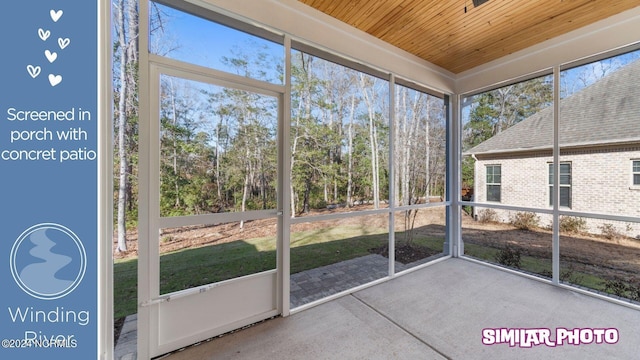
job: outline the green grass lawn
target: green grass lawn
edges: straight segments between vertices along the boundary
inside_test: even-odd
[[[250,239],[192,249],[187,249],[164,254],[160,258],[160,280],[161,294],[168,293],[246,275],[276,268],[276,242],[273,237]],[[387,244],[388,234],[387,229],[353,225],[345,225],[292,233],[291,238],[290,266],[292,274],[303,271],[363,256],[370,255],[370,249],[382,247]],[[117,260],[114,264],[114,279],[115,319],[137,312],[137,258],[128,260]],[[414,240],[414,246],[424,246],[441,253],[443,238],[420,237]]]
[[[250,239],[163,254],[160,258],[160,285],[162,294],[169,293],[276,268],[276,243],[274,237]],[[291,274],[363,256],[369,255],[371,249],[379,248],[387,244],[387,229],[348,225],[291,233]],[[114,264],[114,317],[119,318],[137,312],[137,258],[127,260],[116,260]],[[604,279],[585,272],[576,271],[561,264],[561,280],[567,282],[600,291],[606,291]],[[520,270],[547,277],[551,276],[551,259],[521,255]],[[480,259],[496,263],[496,254],[501,250],[496,248],[466,243],[465,254]],[[442,252],[443,238],[421,236],[414,239],[413,245],[428,248],[437,252]],[[396,233],[398,247],[402,244],[403,233]]]
[[[114,318],[120,318],[137,312],[137,259],[131,259],[129,260],[118,260],[114,261],[113,269],[114,283],[113,289],[114,293]]]

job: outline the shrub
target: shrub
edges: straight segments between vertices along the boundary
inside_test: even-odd
[[[485,223],[498,222],[498,217],[496,212],[492,209],[485,209],[478,212],[478,221],[482,223]]]
[[[534,213],[530,212],[517,212],[511,219],[511,224],[517,228],[523,230],[531,230],[539,227],[539,216]]]
[[[605,291],[620,297],[625,297],[627,290],[629,289],[626,283],[621,279],[617,277],[615,279],[611,280],[606,280],[604,283]]]
[[[607,239],[611,240],[612,239],[616,239],[622,237],[622,234],[618,231],[620,230],[616,229],[614,225],[609,223],[606,223],[598,227],[600,229],[602,236],[603,236]]]
[[[583,280],[584,276],[581,275],[575,271],[573,264],[569,264],[568,268],[561,269],[559,276],[559,280],[562,282],[567,282],[575,284],[580,284]],[[548,270],[542,270],[539,274],[546,277],[550,278],[554,277],[552,271]]]
[[[553,277],[552,271],[548,270],[541,270],[538,274],[544,277],[551,278]]]
[[[310,205],[311,209],[323,209],[327,207],[328,203],[323,199],[311,199],[310,201]]]
[[[605,280],[603,284],[606,292],[620,297],[624,297],[632,300],[637,302],[640,301],[640,283],[630,283],[618,276],[613,277],[615,278],[609,280]]]
[[[582,218],[578,217],[566,216],[561,216],[559,219],[559,228],[560,232],[571,233],[577,233],[582,232],[586,230],[586,221]]]
[[[499,251],[495,256],[495,260],[500,264],[511,267],[520,268],[521,264],[521,253],[519,249],[513,248],[509,245]]]
[[[559,280],[563,282],[569,282],[574,284],[578,284],[581,283],[584,277],[582,275],[578,275],[576,272],[573,264],[570,264],[568,267],[563,270],[561,270],[559,276]]]
[[[633,231],[633,227],[631,223],[627,223],[625,227],[626,232],[629,233]]]
[[[636,284],[634,285],[630,285],[629,284],[628,289],[630,293],[630,297],[629,298],[637,302],[640,302],[640,284]]]

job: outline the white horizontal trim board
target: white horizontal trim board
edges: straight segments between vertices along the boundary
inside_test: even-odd
[[[582,217],[596,219],[608,220],[612,221],[631,222],[635,222],[640,223],[640,217],[624,216],[597,213],[581,212],[567,211],[563,210],[559,210],[559,216],[567,216]]]
[[[581,212],[563,210],[559,210],[559,215],[564,216],[583,217],[588,218],[608,220],[612,221],[629,222],[640,223],[640,217],[626,216],[599,213]],[[553,214],[553,208],[548,208],[544,209],[540,208],[533,208],[507,205],[495,203],[489,203],[473,202],[461,201],[459,205],[467,206],[487,208],[508,210],[515,211],[530,212],[546,214]]]
[[[481,207],[485,208],[500,209],[518,211],[531,212],[549,214],[553,214],[553,209],[549,208],[545,209],[537,208],[522,207],[518,206],[512,206],[496,203],[487,203],[473,202],[461,201],[459,205],[463,206]]]
[[[299,217],[291,218],[290,223],[293,224],[331,220],[348,218],[361,217],[373,215],[384,214],[391,212],[391,209],[387,208],[382,209],[351,212],[335,213],[331,214],[311,216],[303,216]]]
[[[323,221],[348,218],[359,217],[382,214],[394,212],[426,208],[443,207],[450,205],[450,202],[443,202],[441,203],[424,204],[403,206],[392,208],[390,207],[372,210],[357,211],[349,212],[342,212],[322,215],[302,216],[291,218],[290,222],[293,224]]]
[[[205,225],[215,225],[219,224],[243,221],[259,220],[261,219],[276,218],[278,214],[278,210],[257,210],[259,211],[236,212],[218,213],[198,215],[171,217],[163,217],[159,219],[159,228],[174,228],[186,226]]]
[[[150,54],[150,64],[152,68],[160,73],[175,77],[206,83],[213,85],[229,87],[250,92],[254,92],[264,95],[276,97],[284,93],[284,85],[274,84],[217,70],[201,66],[159,56]]]
[[[402,211],[420,209],[438,207],[443,207],[450,206],[452,202],[448,201],[444,201],[446,202],[442,202],[425,204],[407,205],[403,206],[397,206],[393,208],[393,211]]]

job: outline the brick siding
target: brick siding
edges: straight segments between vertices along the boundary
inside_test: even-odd
[[[574,211],[636,217],[640,217],[640,186],[632,186],[632,159],[640,159],[640,148],[631,148],[619,148],[614,151],[590,150],[576,151],[560,155],[560,162],[570,162],[572,175],[571,182],[571,206],[570,210]],[[475,166],[476,175],[475,184],[475,202],[486,202],[486,165],[501,165],[501,199],[500,204],[533,208],[551,209],[549,198],[551,189],[549,185],[549,165],[554,160],[548,153],[525,157],[521,156],[487,159],[479,158]],[[640,238],[640,223],[625,223],[594,219],[586,219],[589,232],[600,234],[602,224],[611,224],[619,231],[629,236]],[[507,222],[515,212],[506,210],[494,209],[502,221]],[[540,214],[540,226],[544,227],[551,224],[551,215]],[[484,208],[476,207],[473,214],[477,214]]]

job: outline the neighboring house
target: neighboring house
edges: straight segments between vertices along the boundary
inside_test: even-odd
[[[574,211],[640,217],[640,61],[635,61],[584,89],[564,99],[560,104],[559,129],[560,157],[560,207]],[[537,113],[464,153],[475,157],[474,201],[535,208],[552,208],[553,140],[553,106]],[[629,236],[640,238],[640,224],[616,222],[596,219],[586,219],[589,232],[600,233],[603,226],[614,226],[616,230]],[[495,209],[501,221],[508,222],[515,213],[511,211]],[[551,224],[551,215],[539,214],[543,228]],[[484,208],[476,207],[473,214],[478,215]]]

